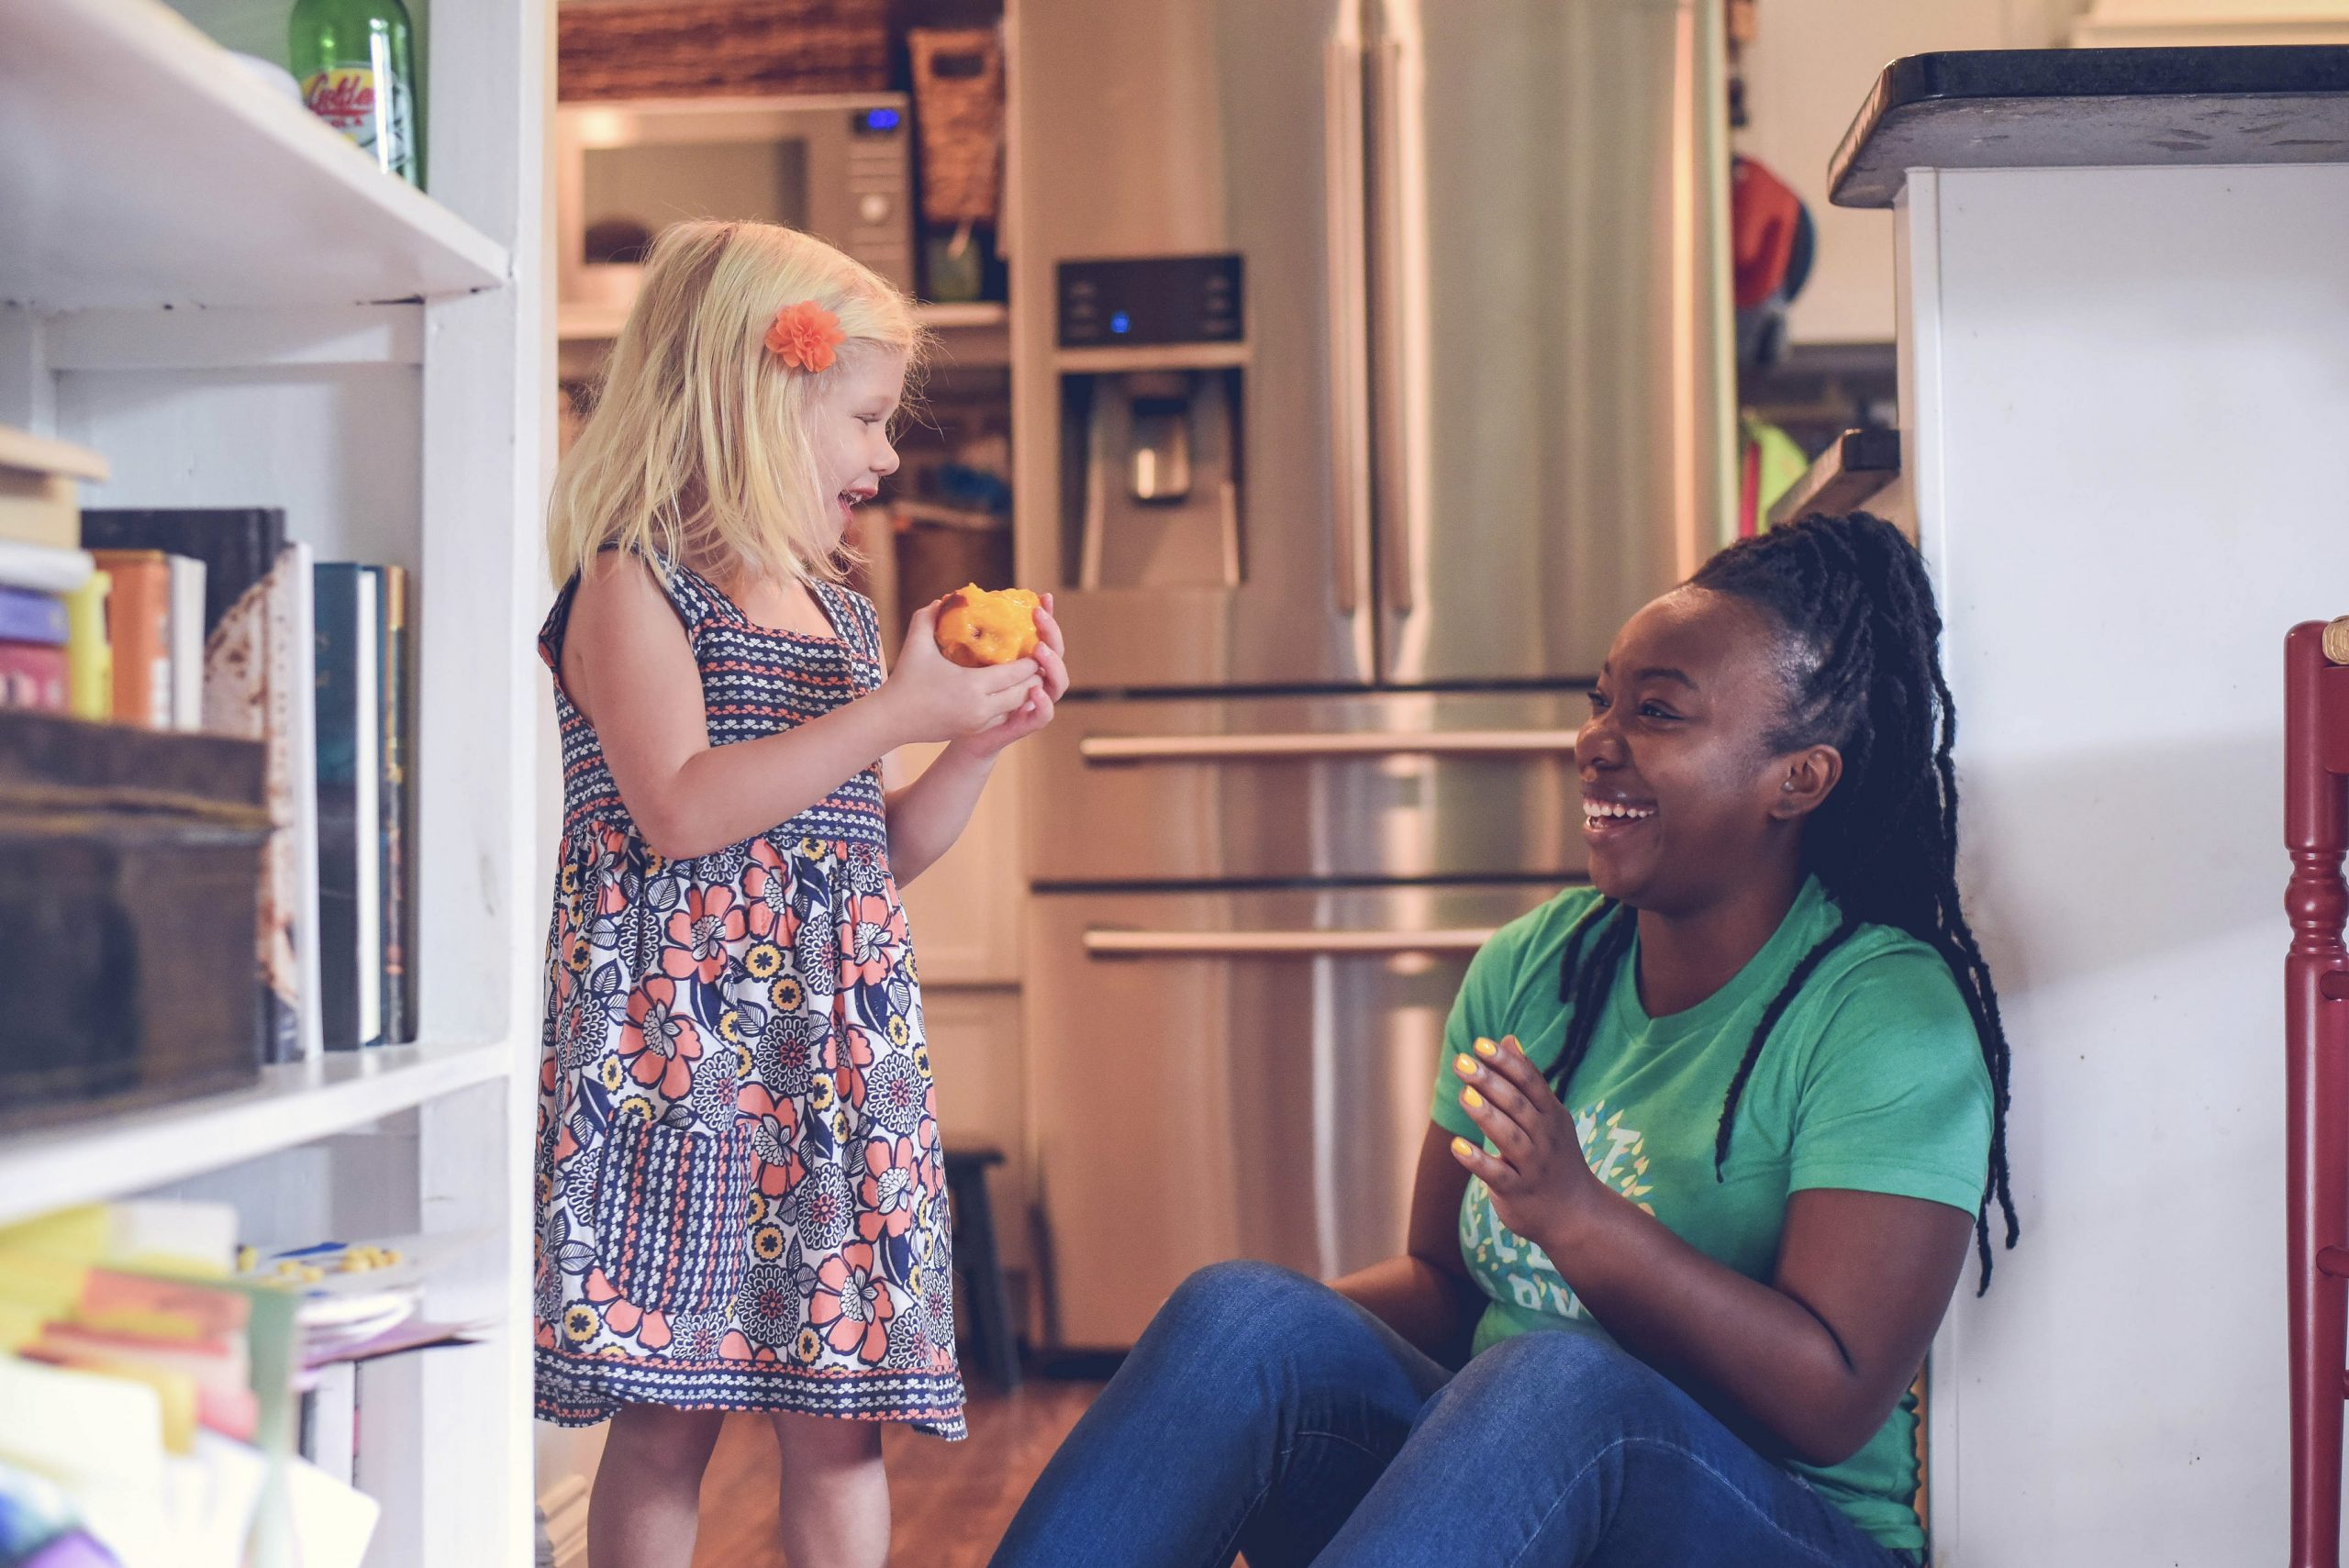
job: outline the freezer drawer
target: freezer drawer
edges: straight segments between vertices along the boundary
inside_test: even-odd
[[[1433,694],[1070,703],[1036,742],[1030,871],[1041,884],[1444,877],[1579,876],[1586,862],[1572,740],[1589,709],[1582,691],[1500,695]]]
[[[1445,1021],[1472,953],[1490,931],[1552,896],[1554,885],[1478,885],[1246,894],[1041,895],[1030,902],[1030,1084],[1047,1340],[1058,1349],[1127,1348],[1167,1294],[1194,1269],[1226,1258],[1260,1258],[1326,1278],[1399,1251]]]

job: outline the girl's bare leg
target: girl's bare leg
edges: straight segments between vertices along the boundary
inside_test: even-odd
[[[781,1540],[789,1568],[885,1568],[889,1550],[891,1518],[879,1423],[777,1412],[771,1417],[782,1456]]]
[[[629,1405],[613,1418],[591,1496],[588,1529],[589,1558],[595,1568],[689,1568],[697,1531],[700,1484],[726,1416],[723,1411],[683,1411],[658,1405]]]

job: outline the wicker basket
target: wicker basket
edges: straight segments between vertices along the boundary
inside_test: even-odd
[[[559,96],[566,100],[883,91],[888,84],[887,0],[570,0],[559,6]]]
[[[910,29],[908,35],[922,162],[922,211],[927,222],[942,225],[993,222],[997,210],[1004,118],[1004,58],[1001,34],[995,28]]]

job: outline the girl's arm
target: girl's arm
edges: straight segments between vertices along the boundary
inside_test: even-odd
[[[982,671],[912,660],[879,691],[787,731],[733,745],[711,747],[699,675],[683,628],[665,593],[642,562],[614,553],[601,558],[584,576],[574,596],[562,661],[562,675],[573,702],[595,727],[621,798],[650,849],[675,860],[708,853],[761,834],[801,813],[899,744],[976,735],[1021,706],[1037,667],[1029,660]]]
[[[1414,1346],[1444,1365],[1463,1363],[1484,1299],[1466,1273],[1458,1244],[1458,1216],[1469,1174],[1450,1153],[1451,1133],[1432,1123],[1423,1141],[1415,1176],[1406,1252],[1331,1282],[1332,1287],[1377,1317]]]
[[[1502,1158],[1474,1150],[1453,1157],[1493,1189],[1496,1212],[1513,1230],[1542,1246],[1586,1307],[1625,1349],[1667,1374],[1755,1445],[1819,1466],[1846,1460],[1874,1435],[1920,1365],[1961,1272],[1974,1217],[1930,1201],[1850,1190],[1803,1190],[1789,1197],[1776,1271],[1769,1284],[1753,1280],[1694,1250],[1659,1221],[1601,1184],[1589,1170],[1570,1117],[1514,1041],[1503,1041],[1468,1079],[1463,1099]]]
[[[1036,675],[1021,705],[994,728],[951,743],[913,783],[887,797],[891,866],[900,887],[910,883],[946,853],[965,828],[998,757],[1010,744],[1048,726],[1069,684],[1063,635],[1052,615],[1049,594],[1036,617],[1041,644],[1034,660]],[[919,662],[951,666],[934,642],[935,605],[918,612],[907,635],[900,670]]]

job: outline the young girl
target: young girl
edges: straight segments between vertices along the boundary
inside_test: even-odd
[[[867,270],[814,239],[774,226],[692,222],[669,228],[654,248],[597,407],[558,473],[548,534],[559,595],[540,642],[554,674],[567,796],[552,929],[538,1143],[537,1414],[565,1426],[612,1420],[590,1507],[590,1552],[597,1568],[684,1568],[693,1555],[699,1482],[727,1409],[767,1412],[783,1451],[783,1549],[792,1564],[881,1568],[890,1531],[878,1421],[903,1421],[949,1440],[963,1435],[941,1160],[918,980],[898,889],[945,852],[965,824],[999,751],[1048,723],[1067,684],[1061,638],[1047,612],[1036,658],[983,671],[954,666],[934,646],[934,606],[913,617],[896,672],[885,675],[873,606],[835,581],[849,515],[898,466],[889,431],[922,339],[906,300]],[[951,743],[915,784],[885,798],[876,759],[920,740]]]
[[[1940,621],[1918,553],[1883,521],[1822,517],[1730,549],[1620,631],[1577,742],[1591,880],[1508,927],[1474,960],[1452,1018],[1418,1174],[1406,1254],[1325,1286],[1262,1264],[1219,1264],[1182,1285],[1047,1469],[994,1559],[997,1568],[1067,1564],[1210,1568],[1243,1549],[1251,1567],[1882,1568],[1920,1560],[1915,1404],[1906,1396],[1975,1239],[1987,1286],[1991,1203],[2016,1236],[2003,1154],[2008,1053],[1990,977],[1958,902],[1952,711],[1937,658]]]

